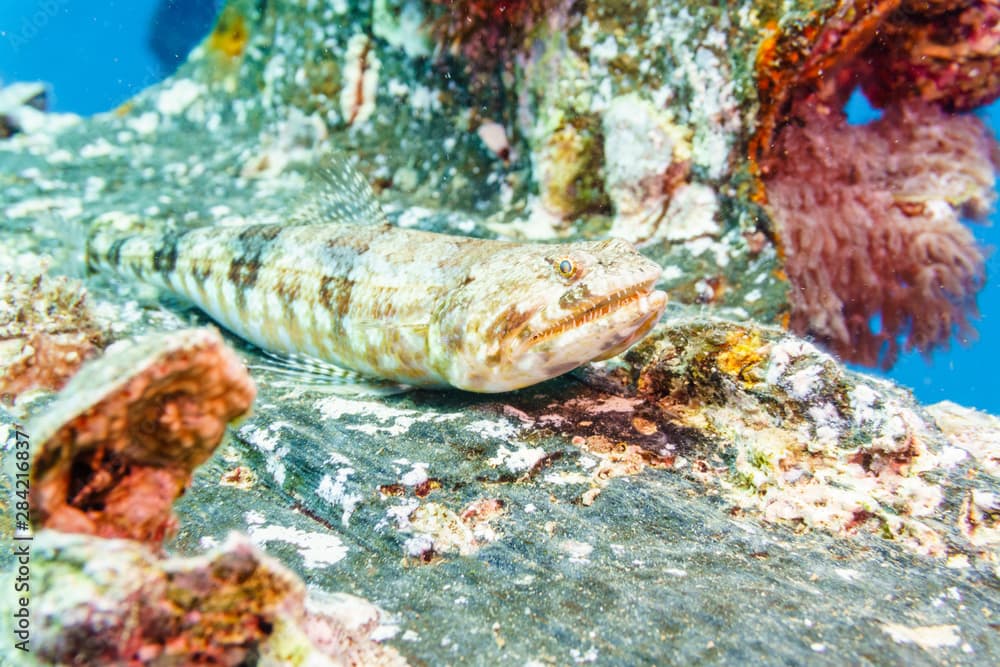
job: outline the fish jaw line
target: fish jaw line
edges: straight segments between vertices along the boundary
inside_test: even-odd
[[[545,307],[537,303],[520,309],[526,318],[500,340],[485,348],[474,348],[462,354],[450,353],[442,356],[448,383],[463,390],[481,393],[495,393],[521,389],[563,374],[590,361],[619,353],[645,335],[659,320],[667,300],[666,293],[653,289],[655,277],[576,309],[574,315],[564,315],[541,329],[545,336],[529,333],[543,320]],[[490,354],[499,356],[495,362],[486,361]]]
[[[638,314],[655,311],[657,320],[667,301],[665,293],[654,289],[655,278],[646,282],[637,284],[620,290],[607,297],[596,299],[576,309],[574,313],[562,317],[546,327],[527,336],[522,335],[530,322],[519,327],[508,336],[510,352],[512,356],[518,356],[547,341],[584,328],[591,324],[626,314],[633,305]],[[645,317],[643,324],[651,318]]]
[[[658,323],[666,305],[667,299],[666,292],[655,290],[647,294],[647,299],[650,303],[649,313],[638,324],[631,335],[619,344],[611,347],[600,355],[593,358],[592,361],[602,361],[619,355],[648,334],[653,327]]]
[[[574,315],[562,318],[552,326],[543,329],[544,336],[521,334],[522,340],[509,351],[502,374],[510,385],[525,386],[564,374],[586,363],[616,355],[636,342],[658,322],[666,304],[666,293],[652,289],[652,280],[607,298],[597,300],[588,307],[578,309]]]

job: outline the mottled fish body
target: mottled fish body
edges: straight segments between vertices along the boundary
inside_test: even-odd
[[[643,336],[660,318],[666,295],[652,288],[662,269],[621,240],[553,245],[529,244],[467,238],[399,228],[386,223],[366,183],[351,168],[341,165],[339,174],[327,172],[322,187],[298,217],[299,224],[200,228],[181,233],[97,234],[88,241],[88,267],[155,285],[187,297],[226,328],[268,351],[313,357],[366,375],[416,386],[452,386],[480,393],[518,389],[566,372],[586,362],[618,353]]]

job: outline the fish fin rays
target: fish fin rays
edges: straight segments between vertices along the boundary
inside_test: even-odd
[[[366,178],[343,155],[335,154],[326,158],[307,173],[307,183],[289,218],[289,224],[300,225],[323,223],[332,224],[370,225],[375,226],[389,224]]]
[[[253,371],[268,373],[273,376],[273,384],[280,387],[287,384],[288,388],[305,389],[313,392],[349,396],[386,396],[404,393],[411,390],[410,386],[370,377],[306,355],[271,352],[255,347],[261,358],[247,365]]]

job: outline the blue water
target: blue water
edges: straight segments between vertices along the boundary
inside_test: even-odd
[[[90,2],[83,0],[0,0],[0,79],[6,81],[42,80],[52,84],[51,109],[86,114],[109,110],[169,72],[196,35],[205,33],[213,5],[212,0],[141,0]],[[1000,381],[1000,355],[989,351],[1000,347],[1000,254],[992,251],[987,262],[988,283],[980,296],[979,339],[967,346],[955,345],[949,350],[935,353],[930,364],[918,353],[904,355],[888,376],[909,387],[926,403],[947,399],[1000,414],[1000,392],[993,383]],[[157,57],[151,44],[150,32],[158,3],[172,6],[183,16],[183,6],[190,5],[199,16],[194,19],[164,20],[157,27],[161,54],[164,48],[173,56]],[[977,237],[989,250],[1000,246],[1000,215],[995,211],[988,223],[971,226]],[[848,110],[853,122],[866,122],[877,115],[858,94],[851,101]],[[1000,132],[1000,102],[978,111],[996,133]]]
[[[102,2],[87,2],[83,0],[0,0],[0,76],[5,82],[39,80],[51,83],[50,109],[90,114],[113,108],[141,89],[163,78],[165,73],[149,46],[149,30],[157,3],[152,0],[106,0]]]

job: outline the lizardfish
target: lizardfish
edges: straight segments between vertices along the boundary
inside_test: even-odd
[[[422,387],[451,386],[474,392],[500,392],[521,388],[561,375],[589,361],[615,356],[644,336],[661,317],[667,296],[654,288],[662,269],[622,240],[557,244],[521,243],[468,238],[401,228],[389,224],[364,179],[349,165],[323,169],[312,197],[292,225],[267,224],[128,234],[100,230],[87,241],[87,267],[158,286],[188,298],[222,326],[269,352],[310,357],[372,377]]]

